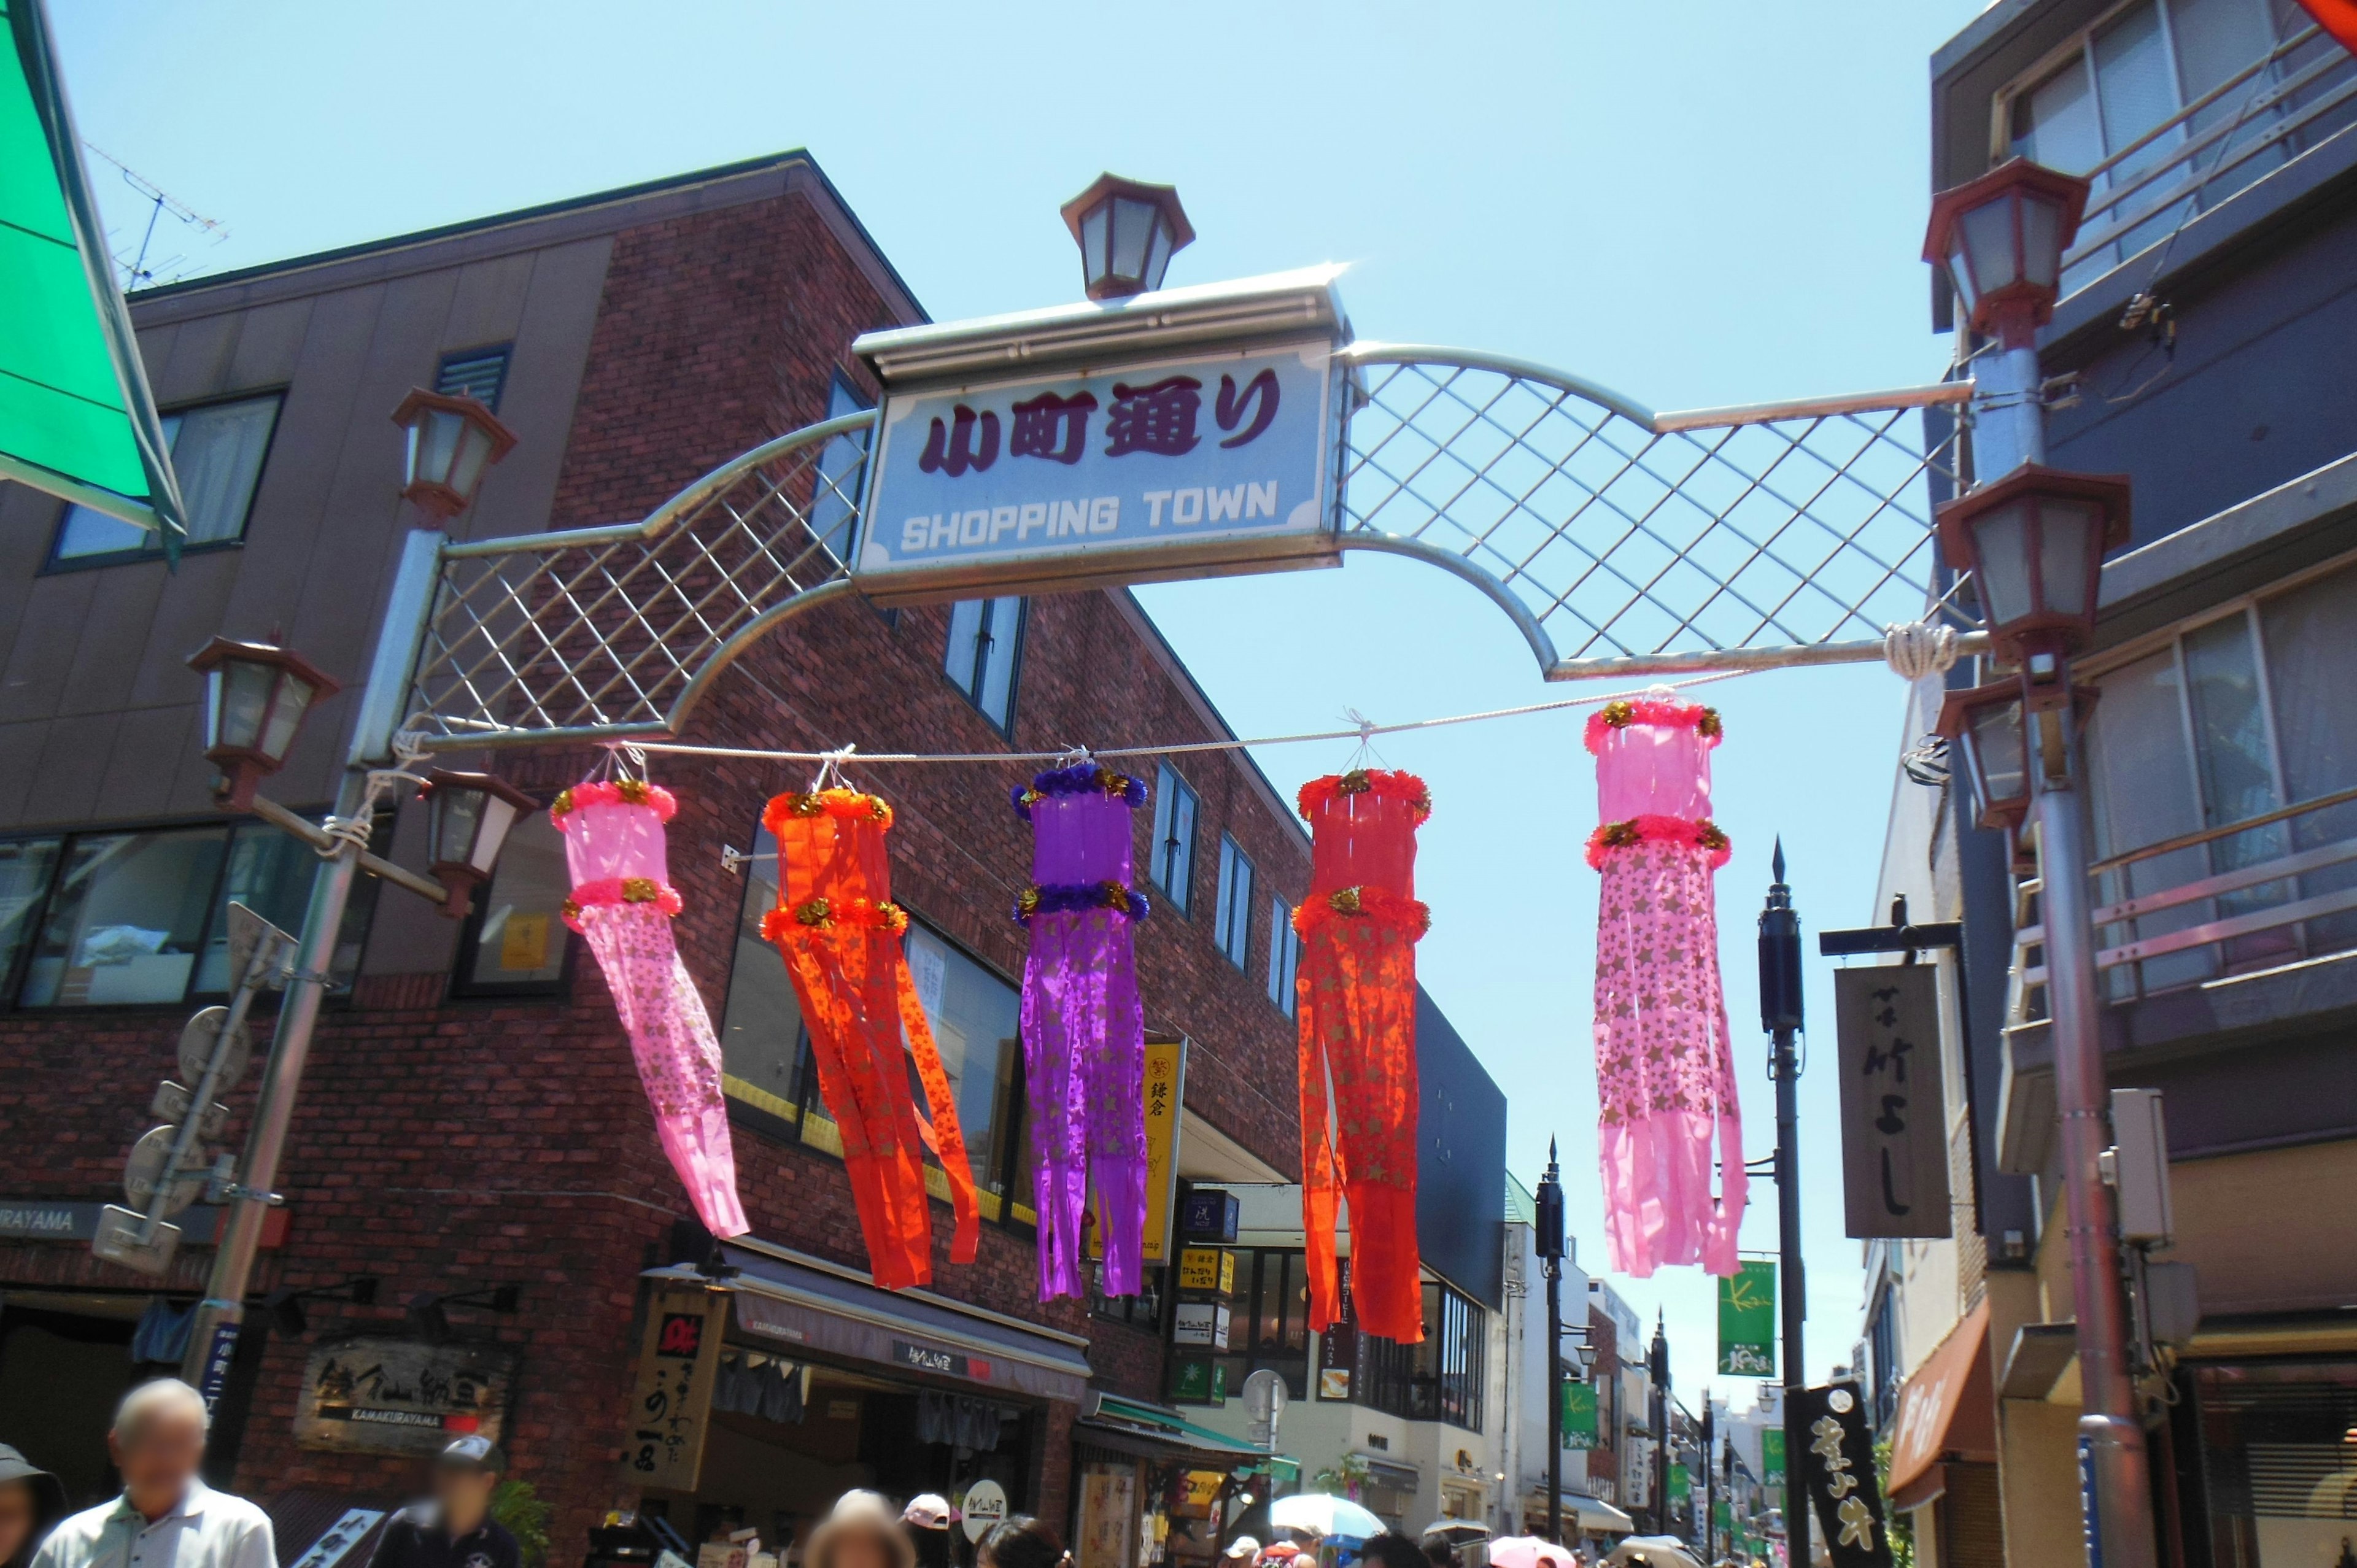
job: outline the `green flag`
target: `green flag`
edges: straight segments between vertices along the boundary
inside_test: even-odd
[[[1563,1385],[1563,1447],[1574,1450],[1592,1450],[1596,1445],[1598,1431],[1597,1391],[1592,1383],[1566,1381]]]
[[[1683,1464],[1674,1464],[1670,1467],[1667,1490],[1669,1505],[1674,1509],[1685,1508],[1691,1500],[1692,1478],[1688,1467]]]
[[[1780,1428],[1769,1428],[1761,1432],[1763,1474],[1761,1477],[1763,1485],[1781,1487],[1785,1484],[1786,1476],[1785,1433]]]
[[[0,0],[12,48],[0,70],[0,475],[160,533],[167,557],[176,560],[187,530],[164,435],[81,159],[81,151],[52,53],[42,0]]]
[[[1776,1370],[1776,1263],[1768,1261],[1744,1262],[1737,1273],[1718,1280],[1718,1372],[1724,1375],[1773,1377]]]

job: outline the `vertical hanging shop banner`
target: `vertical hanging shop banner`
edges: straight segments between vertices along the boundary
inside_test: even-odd
[[[1674,1464],[1670,1467],[1666,1495],[1667,1505],[1674,1510],[1683,1510],[1690,1505],[1692,1492],[1692,1477],[1689,1468],[1684,1464]]]
[[[1596,1447],[1598,1434],[1598,1415],[1596,1386],[1592,1383],[1567,1381],[1562,1385],[1563,1411],[1563,1447],[1567,1450],[1591,1451]]]
[[[1780,1487],[1784,1486],[1787,1477],[1784,1431],[1780,1427],[1770,1427],[1761,1431],[1762,1462],[1762,1486]]]
[[[1942,1079],[1941,1029],[1935,966],[1926,964],[1854,967],[1835,973],[1845,1183],[1846,1233],[1851,1238],[1946,1238],[1952,1233],[1947,1122]]]
[[[1170,1261],[1177,1176],[1178,1149],[1183,1109],[1186,1056],[1185,1040],[1146,1040],[1144,1052],[1142,1106],[1146,1144],[1146,1210],[1141,1255],[1144,1265],[1156,1266]],[[1103,1258],[1103,1235],[1092,1197],[1085,1229],[1085,1253],[1092,1262]]]
[[[1893,1561],[1864,1404],[1857,1383],[1846,1381],[1798,1391],[1793,1395],[1807,1446],[1799,1459],[1801,1482],[1830,1553],[1833,1568],[1891,1568]]]
[[[1746,1261],[1737,1273],[1718,1279],[1718,1373],[1727,1375],[1773,1378],[1776,1373],[1776,1312],[1777,1264],[1771,1261]]]
[[[691,1492],[697,1487],[727,1307],[727,1294],[698,1288],[659,1290],[650,1301],[624,1453],[624,1477],[630,1486]]]

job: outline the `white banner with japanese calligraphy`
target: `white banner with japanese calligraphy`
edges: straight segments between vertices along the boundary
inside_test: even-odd
[[[1943,1093],[1937,969],[1930,964],[1852,967],[1836,971],[1835,977],[1845,1182],[1846,1234],[1853,1238],[1944,1238],[1952,1234],[1948,1121]]]
[[[866,590],[889,593],[905,579],[952,588],[963,575],[978,586],[1154,576],[1171,557],[1241,563],[1328,552],[1335,422],[1330,342],[1321,338],[1298,344],[1230,350],[888,394],[879,417],[869,490],[853,570]]]

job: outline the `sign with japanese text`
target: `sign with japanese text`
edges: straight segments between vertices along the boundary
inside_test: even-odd
[[[1846,1381],[1798,1391],[1792,1395],[1807,1445],[1800,1459],[1800,1481],[1814,1513],[1834,1568],[1891,1568],[1892,1561],[1864,1402],[1857,1383]]]
[[[1232,1296],[1234,1289],[1235,1253],[1226,1249],[1190,1246],[1181,1249],[1179,1255],[1178,1286],[1182,1291]]]
[[[1320,1401],[1348,1402],[1351,1398],[1360,1337],[1357,1327],[1354,1301],[1349,1288],[1351,1259],[1338,1260],[1339,1318],[1333,1325],[1318,1334],[1316,1399]]]
[[[1764,1429],[1760,1434],[1762,1455],[1762,1485],[1782,1487],[1786,1479],[1785,1434],[1781,1426]]]
[[[1171,1337],[1172,1344],[1206,1347],[1220,1350],[1229,1349],[1232,1310],[1224,1304],[1182,1301],[1175,1305]]]
[[[876,456],[853,574],[864,592],[887,600],[974,590],[1204,575],[1204,567],[1331,556],[1329,505],[1334,443],[1331,346],[1324,338],[1298,344],[1200,353],[1144,362],[888,394],[878,418]]]
[[[1562,1427],[1563,1447],[1567,1450],[1591,1451],[1597,1446],[1598,1433],[1598,1414],[1596,1385],[1590,1383],[1566,1380],[1562,1386]]]
[[[1183,1112],[1185,1041],[1150,1039],[1146,1043],[1142,1093],[1147,1156],[1146,1188],[1147,1207],[1140,1258],[1149,1267],[1169,1262],[1177,1184],[1177,1149]],[[1092,1261],[1103,1258],[1103,1233],[1096,1211],[1097,1196],[1092,1189],[1083,1228],[1084,1254]]]
[[[693,1492],[697,1487],[726,1313],[727,1294],[698,1288],[659,1290],[650,1302],[624,1450],[625,1480],[632,1486]]]
[[[1173,1402],[1225,1405],[1227,1395],[1225,1363],[1200,1355],[1175,1357],[1171,1362],[1170,1396]]]
[[[1835,974],[1845,1182],[1846,1234],[1854,1238],[1947,1238],[1952,1232],[1947,1120],[1942,1079],[1940,1016],[1935,967],[1928,964],[1852,967]]]
[[[357,1337],[321,1341],[306,1363],[293,1429],[298,1446],[333,1451],[432,1455],[460,1435],[480,1435],[502,1442],[516,1353],[502,1346],[473,1343],[433,1344],[405,1338]]]
[[[1773,1377],[1776,1371],[1776,1263],[1771,1261],[1749,1261],[1742,1262],[1738,1273],[1718,1280],[1718,1372],[1724,1375]]]

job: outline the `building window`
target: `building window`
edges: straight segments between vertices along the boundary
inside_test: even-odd
[[[2052,167],[2093,177],[2089,220],[2061,285],[2066,295],[2164,237],[2191,212],[2215,206],[2351,122],[2357,110],[2341,91],[2357,70],[2330,38],[2317,37],[2269,61],[2277,46],[2315,28],[2296,0],[2138,0],[2115,10],[1996,96],[1993,154],[2027,156]]]
[[[509,834],[490,883],[477,892],[462,940],[455,993],[478,996],[553,993],[563,988],[568,944],[561,909],[571,886],[562,835],[544,812],[533,811],[520,818]]]
[[[1423,1286],[1424,1340],[1412,1346],[1361,1333],[1353,1394],[1356,1402],[1407,1420],[1436,1421],[1477,1432],[1481,1430],[1486,1340],[1486,1315],[1478,1304],[1444,1283],[1428,1280]]]
[[[1200,799],[1172,765],[1166,762],[1158,766],[1149,868],[1150,878],[1177,913],[1187,914],[1190,906],[1192,857]]]
[[[1288,1017],[1295,1016],[1297,998],[1297,983],[1301,940],[1292,926],[1293,908],[1282,897],[1272,897],[1270,904],[1270,945],[1268,976],[1268,996]]]
[[[1246,965],[1254,867],[1229,835],[1222,833],[1219,880],[1213,923],[1213,941],[1229,961],[1241,970]]]
[[[1292,1399],[1308,1397],[1309,1336],[1308,1323],[1308,1294],[1305,1256],[1301,1250],[1246,1249],[1236,1251],[1236,1290],[1232,1304],[1228,1352],[1216,1359],[1225,1367],[1224,1387],[1235,1398],[1251,1372],[1265,1368],[1281,1372]]]
[[[912,922],[904,942],[912,979],[950,1081],[984,1219],[1029,1227],[1037,1222],[1030,1197],[1031,1170],[1021,1126],[1019,990],[923,925]],[[762,916],[777,905],[776,843],[764,828],[756,836],[722,1024],[723,1086],[737,1120],[768,1135],[842,1155],[842,1136],[823,1099],[808,1034],[780,955],[760,934]],[[948,1202],[947,1179],[929,1153],[926,1181],[934,1198]],[[920,1111],[927,1102],[911,1062],[909,1087]]]
[[[818,456],[807,524],[812,534],[828,544],[838,557],[848,558],[850,529],[860,501],[872,427],[834,436],[825,443]],[[874,403],[838,371],[832,379],[826,418],[831,420],[872,408]],[[971,682],[962,682],[962,688],[973,695]]]
[[[281,394],[272,393],[176,411],[163,415],[161,424],[187,512],[187,547],[232,542],[242,539],[281,404]],[[162,536],[81,505],[68,505],[62,517],[53,554],[55,562],[92,564],[160,557]]]
[[[0,843],[0,980],[17,1006],[31,1008],[183,1004],[191,998],[223,995],[230,989],[227,908],[237,901],[283,929],[299,933],[317,861],[308,846],[265,823],[243,821],[145,831],[90,832]],[[348,988],[373,908],[373,879],[354,891],[331,970],[339,990]]]
[[[1093,1262],[1087,1266],[1087,1306],[1090,1316],[1108,1321],[1125,1324],[1146,1332],[1159,1333],[1162,1313],[1161,1285],[1163,1272],[1160,1265],[1148,1264],[1141,1266],[1138,1294],[1133,1296],[1107,1296],[1103,1294],[1103,1263]]]
[[[2208,1525],[2208,1562],[2263,1568],[2282,1564],[2334,1563],[2352,1530],[2349,1489],[2351,1432],[2357,1429],[2357,1363],[2331,1360],[2201,1364],[2180,1375],[2179,1387],[2191,1391],[2191,1421],[2178,1419],[2179,1442],[2190,1448],[2197,1434],[2201,1509],[2186,1510]]]
[[[434,390],[441,395],[476,399],[495,413],[499,406],[511,354],[511,344],[444,353],[438,363]]]
[[[1022,597],[961,601],[952,607],[944,664],[949,679],[1001,733],[1010,733],[1025,607]]]

